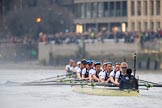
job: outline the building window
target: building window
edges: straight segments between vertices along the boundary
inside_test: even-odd
[[[147,22],[144,22],[144,29],[147,30],[148,24]]]
[[[114,2],[110,2],[110,16],[114,16],[114,9],[115,11],[114,6]]]
[[[161,21],[157,22],[157,29],[158,29],[162,28],[160,26],[160,22]]]
[[[135,5],[133,0],[132,2],[131,0],[131,15],[134,16],[134,5]]]
[[[156,15],[160,15],[160,9],[161,11],[160,7],[161,9],[160,4],[160,0],[157,0],[156,3]]]
[[[86,18],[91,18],[91,3],[87,3],[86,6]]]
[[[154,22],[151,22],[151,30],[155,29],[154,28]]]
[[[98,15],[99,19],[101,17],[103,17],[103,3],[101,2],[99,3],[98,4]]]
[[[131,30],[134,30],[135,28],[135,23],[133,21],[131,24]]]
[[[97,16],[97,2],[93,3],[92,4],[92,18],[96,18]]]
[[[138,22],[138,29],[140,32],[141,28],[141,22]]]
[[[137,4],[137,15],[140,16],[141,14],[141,1],[138,1]]]
[[[121,10],[120,4],[122,4],[120,2],[116,2],[116,16],[120,16]]]
[[[109,10],[108,12],[109,8],[108,10],[108,2],[104,2],[103,6],[104,4],[103,8],[104,6],[103,10],[104,8],[104,17],[107,17],[108,15]]]
[[[122,13],[123,11],[122,16],[127,16],[127,2],[125,0],[122,4],[122,8],[123,10]]]
[[[144,11],[144,15],[147,16],[148,12],[147,11],[147,4],[148,6],[147,1],[144,1],[144,9],[143,7]]]
[[[151,8],[150,9],[152,10],[150,10],[152,17],[154,14],[154,2],[155,1],[151,0],[150,4]]]
[[[80,13],[81,15],[81,9],[80,4],[76,4],[75,7],[75,15],[78,19],[79,18],[81,17]]]
[[[84,19],[85,17],[85,4],[81,4],[81,18]]]

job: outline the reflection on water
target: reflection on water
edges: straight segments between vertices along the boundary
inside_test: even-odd
[[[53,76],[55,76],[58,74],[64,74],[64,70],[49,70],[45,69],[29,70],[24,69],[18,70],[2,70],[1,68],[0,73],[0,102],[1,108],[21,108],[19,107],[26,108],[58,108],[56,107],[65,108],[63,107],[70,108],[76,107],[79,108],[87,108],[91,107],[96,108],[100,107],[105,108],[111,107],[116,108],[122,107],[125,108],[148,108],[152,107],[157,108],[161,108],[162,104],[160,100],[162,100],[162,88],[152,88],[149,90],[141,90],[140,92],[140,96],[136,97],[119,97],[113,96],[115,97],[107,96],[98,96],[82,94],[77,93],[73,92],[70,86],[7,86],[3,85],[7,80],[12,81],[19,82],[23,82],[36,80]],[[161,71],[154,73],[144,71],[142,72],[138,72],[137,75],[139,75],[141,79],[157,82],[162,82],[162,76],[160,72]]]

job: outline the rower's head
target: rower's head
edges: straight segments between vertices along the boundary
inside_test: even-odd
[[[115,65],[115,71],[120,71],[120,67],[121,63],[120,62],[116,62]]]
[[[101,64],[100,62],[95,62],[94,66],[96,71],[99,72],[100,72]]]
[[[130,68],[129,67],[126,71],[127,74],[130,75],[132,74],[132,69]]]
[[[121,66],[121,71],[124,73],[126,73],[128,66],[129,65],[125,62],[122,62],[120,68]]]
[[[86,67],[89,71],[92,67],[93,61],[91,60],[87,60],[87,65]]]
[[[81,69],[85,68],[87,63],[86,60],[82,60],[80,66]]]
[[[72,59],[69,60],[69,65],[72,66],[74,65],[75,61]]]
[[[72,63],[73,68],[74,67],[78,64],[74,61],[73,63]]]
[[[106,70],[107,61],[105,60],[104,59],[102,67],[104,71],[105,70]]]
[[[78,61],[77,64],[77,66],[80,66],[81,62],[82,61]]]
[[[107,62],[106,65],[106,71],[109,72],[112,70],[112,62]]]

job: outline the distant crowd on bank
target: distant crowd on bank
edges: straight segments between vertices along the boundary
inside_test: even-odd
[[[68,32],[62,33],[64,32],[59,32],[55,34],[49,34],[51,35],[45,34],[41,34],[39,37],[39,41],[42,42],[50,43],[61,44],[72,44],[70,43],[78,44],[83,39],[84,41],[88,41],[93,43],[95,42],[99,42],[104,43],[106,39],[114,39],[114,42],[118,43],[121,40],[119,39],[123,39],[124,41],[124,43],[134,43],[137,38],[139,39],[141,44],[148,41],[152,41],[156,39],[162,38],[162,30],[158,30],[160,31],[153,31],[137,32],[133,32],[135,31],[129,32],[111,32],[107,31],[95,32],[86,32],[82,33]]]
[[[10,44],[22,44],[26,45],[33,44],[37,44],[38,42],[39,41],[31,36],[27,36],[29,35],[18,37],[19,36],[14,36],[10,34],[5,35],[7,36],[1,38],[0,43],[1,44],[7,44],[5,43]]]
[[[40,33],[38,38],[35,38],[37,37],[27,35],[23,36],[20,37],[11,35],[10,33],[5,36],[6,37],[1,38],[0,43],[13,43],[30,44],[36,44],[39,42],[44,42],[48,44],[48,43],[63,44],[78,44],[83,40],[89,42],[96,43],[94,42],[99,42],[103,43],[106,41],[104,40],[113,39],[117,44],[122,38],[124,41],[124,43],[131,43],[135,42],[136,39],[138,39],[140,40],[140,44],[144,44],[145,42],[152,41],[156,39],[162,38],[162,30],[153,31],[135,32],[136,31],[128,32],[113,32],[107,31],[103,30],[105,31],[95,32],[85,32],[81,33],[71,32],[60,32],[53,34]]]

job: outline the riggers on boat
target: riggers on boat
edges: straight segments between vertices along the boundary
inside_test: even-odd
[[[105,87],[87,87],[89,86],[85,87],[85,86],[83,87],[79,86],[75,86],[71,88],[73,89],[72,90],[75,92],[86,94],[94,95],[105,96],[137,96],[139,95],[139,91],[137,90],[131,90],[127,89],[123,90],[119,90],[119,88]]]

